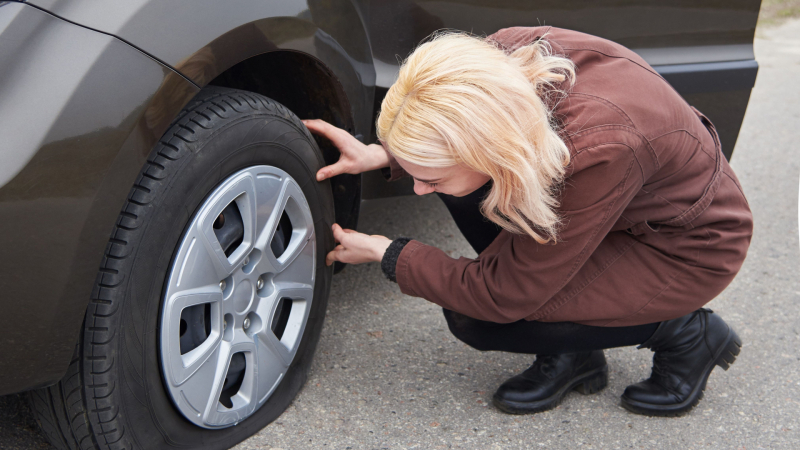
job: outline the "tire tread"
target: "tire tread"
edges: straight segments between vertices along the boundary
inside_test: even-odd
[[[81,372],[81,353],[80,344],[77,344],[66,374],[58,384],[48,387],[29,391],[28,399],[37,421],[41,429],[50,443],[57,449],[82,450],[89,450],[97,448],[92,435],[84,400]]]

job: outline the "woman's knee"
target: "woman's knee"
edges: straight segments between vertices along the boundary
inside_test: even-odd
[[[447,309],[443,309],[444,315],[451,333],[458,339],[470,346],[478,350],[483,351],[492,350],[487,337],[485,322],[464,315]]]

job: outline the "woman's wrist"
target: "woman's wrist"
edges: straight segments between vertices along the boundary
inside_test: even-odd
[[[381,262],[383,258],[388,247],[392,244],[392,240],[383,236],[376,236],[377,239],[374,248],[375,252],[373,258],[377,262]]]
[[[375,170],[384,168],[388,168],[390,165],[389,158],[388,154],[381,144],[371,144],[366,147],[370,150],[369,153],[369,161],[367,170]]]

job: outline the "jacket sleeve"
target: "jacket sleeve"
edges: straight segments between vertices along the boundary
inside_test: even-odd
[[[412,240],[405,245],[396,263],[396,278],[401,291],[405,294],[424,298],[443,307],[477,319],[500,323],[509,323],[531,316],[540,308],[573,277],[609,232],[628,204],[642,186],[642,173],[633,150],[620,144],[605,144],[584,150],[575,156],[571,164],[575,169],[565,182],[561,192],[559,213],[563,221],[557,244],[540,244],[528,235],[514,234],[504,230],[476,259],[452,258],[437,248]]]

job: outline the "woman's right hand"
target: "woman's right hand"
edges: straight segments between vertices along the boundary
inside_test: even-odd
[[[343,173],[356,174],[389,166],[389,157],[381,145],[376,144],[366,145],[360,142],[346,131],[319,119],[302,121],[311,132],[324,137],[331,141],[341,154],[339,160],[334,164],[321,168],[317,173],[317,180],[321,181]]]

